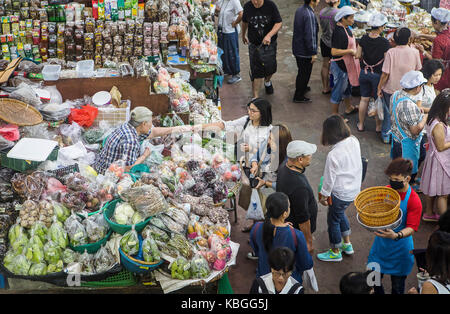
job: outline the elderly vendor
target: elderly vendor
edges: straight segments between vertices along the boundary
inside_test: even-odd
[[[152,120],[152,111],[145,107],[140,106],[135,108],[131,112],[131,117],[129,121],[123,124],[112,132],[107,139],[103,148],[97,156],[93,166],[96,171],[103,174],[113,162],[124,158],[126,164],[125,171],[129,171],[134,166],[143,163],[151,153],[148,147],[140,157],[140,144],[139,137],[143,135],[149,139],[162,136],[176,132],[191,131],[191,126],[165,127],[153,127]]]

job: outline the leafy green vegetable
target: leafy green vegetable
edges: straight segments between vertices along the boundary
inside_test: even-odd
[[[51,240],[44,245],[44,258],[47,263],[56,265],[61,259],[62,252],[61,251],[61,247]]]
[[[8,237],[11,245],[12,244],[13,244],[20,235],[26,235],[26,232],[24,228],[18,224],[17,223],[10,227],[9,233],[8,231]]]
[[[65,264],[69,264],[74,262],[76,261],[77,253],[72,250],[73,249],[67,248],[63,251],[62,255],[62,259]]]
[[[58,220],[59,221],[63,223],[64,223],[71,214],[70,210],[62,204],[61,203],[53,202],[53,205],[54,211]]]
[[[62,260],[58,260],[56,263],[50,264],[48,265],[47,269],[48,273],[52,273],[61,272],[63,269],[64,265]]]
[[[122,237],[120,241],[120,247],[124,253],[128,254],[129,255],[134,255],[138,253],[139,249],[139,241],[137,232],[133,229],[131,230],[126,232]]]
[[[209,265],[207,261],[202,255],[198,254],[192,259],[191,263],[191,267],[192,277],[195,278],[204,278],[208,277],[211,271]]]
[[[31,227],[30,232],[31,236],[38,236],[41,241],[41,243],[44,243],[46,241],[48,232],[48,228],[45,226],[43,222],[39,221],[38,221]]]
[[[46,275],[47,273],[47,266],[45,263],[41,262],[42,263],[34,263],[29,270],[28,275],[31,276],[37,276]]]
[[[62,249],[64,249],[68,246],[69,242],[68,236],[66,231],[65,231],[62,223],[58,221],[54,221],[49,230],[50,239],[55,243]]]
[[[23,250],[28,243],[28,239],[26,234],[24,233],[19,233],[17,237],[15,238],[14,242],[11,242],[11,245],[13,249],[14,250],[19,254],[20,254],[24,251]]]
[[[179,257],[170,265],[171,271],[171,275],[173,279],[186,280],[190,278],[191,278],[190,265],[190,264],[187,259],[183,257]]]
[[[161,259],[161,255],[159,251],[158,247],[155,241],[152,237],[147,237],[147,238],[143,240],[142,247],[144,260],[147,262],[159,262]]]

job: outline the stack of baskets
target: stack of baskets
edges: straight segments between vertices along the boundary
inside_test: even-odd
[[[373,227],[380,227],[391,226],[398,221],[401,216],[400,204],[401,200],[400,195],[394,189],[386,187],[373,187],[366,189],[359,193],[354,202],[356,208],[358,212],[358,219],[364,226]]]

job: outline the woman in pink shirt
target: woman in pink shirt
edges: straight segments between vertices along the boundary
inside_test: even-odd
[[[419,51],[415,48],[409,46],[411,35],[411,31],[407,28],[399,28],[394,34],[394,39],[396,47],[388,50],[386,54],[382,69],[382,73],[378,87],[378,97],[382,97],[384,104],[384,117],[390,117],[390,99],[393,93],[401,89],[400,81],[404,74],[410,71],[419,71],[422,67]],[[390,137],[389,133],[391,126],[391,122],[389,118],[383,120],[381,134],[383,142],[387,144],[390,143]]]

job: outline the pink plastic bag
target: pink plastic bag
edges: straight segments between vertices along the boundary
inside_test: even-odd
[[[8,124],[0,127],[0,135],[4,137],[7,140],[12,141],[16,141],[20,138],[20,134],[19,129],[17,125],[9,124]]]

